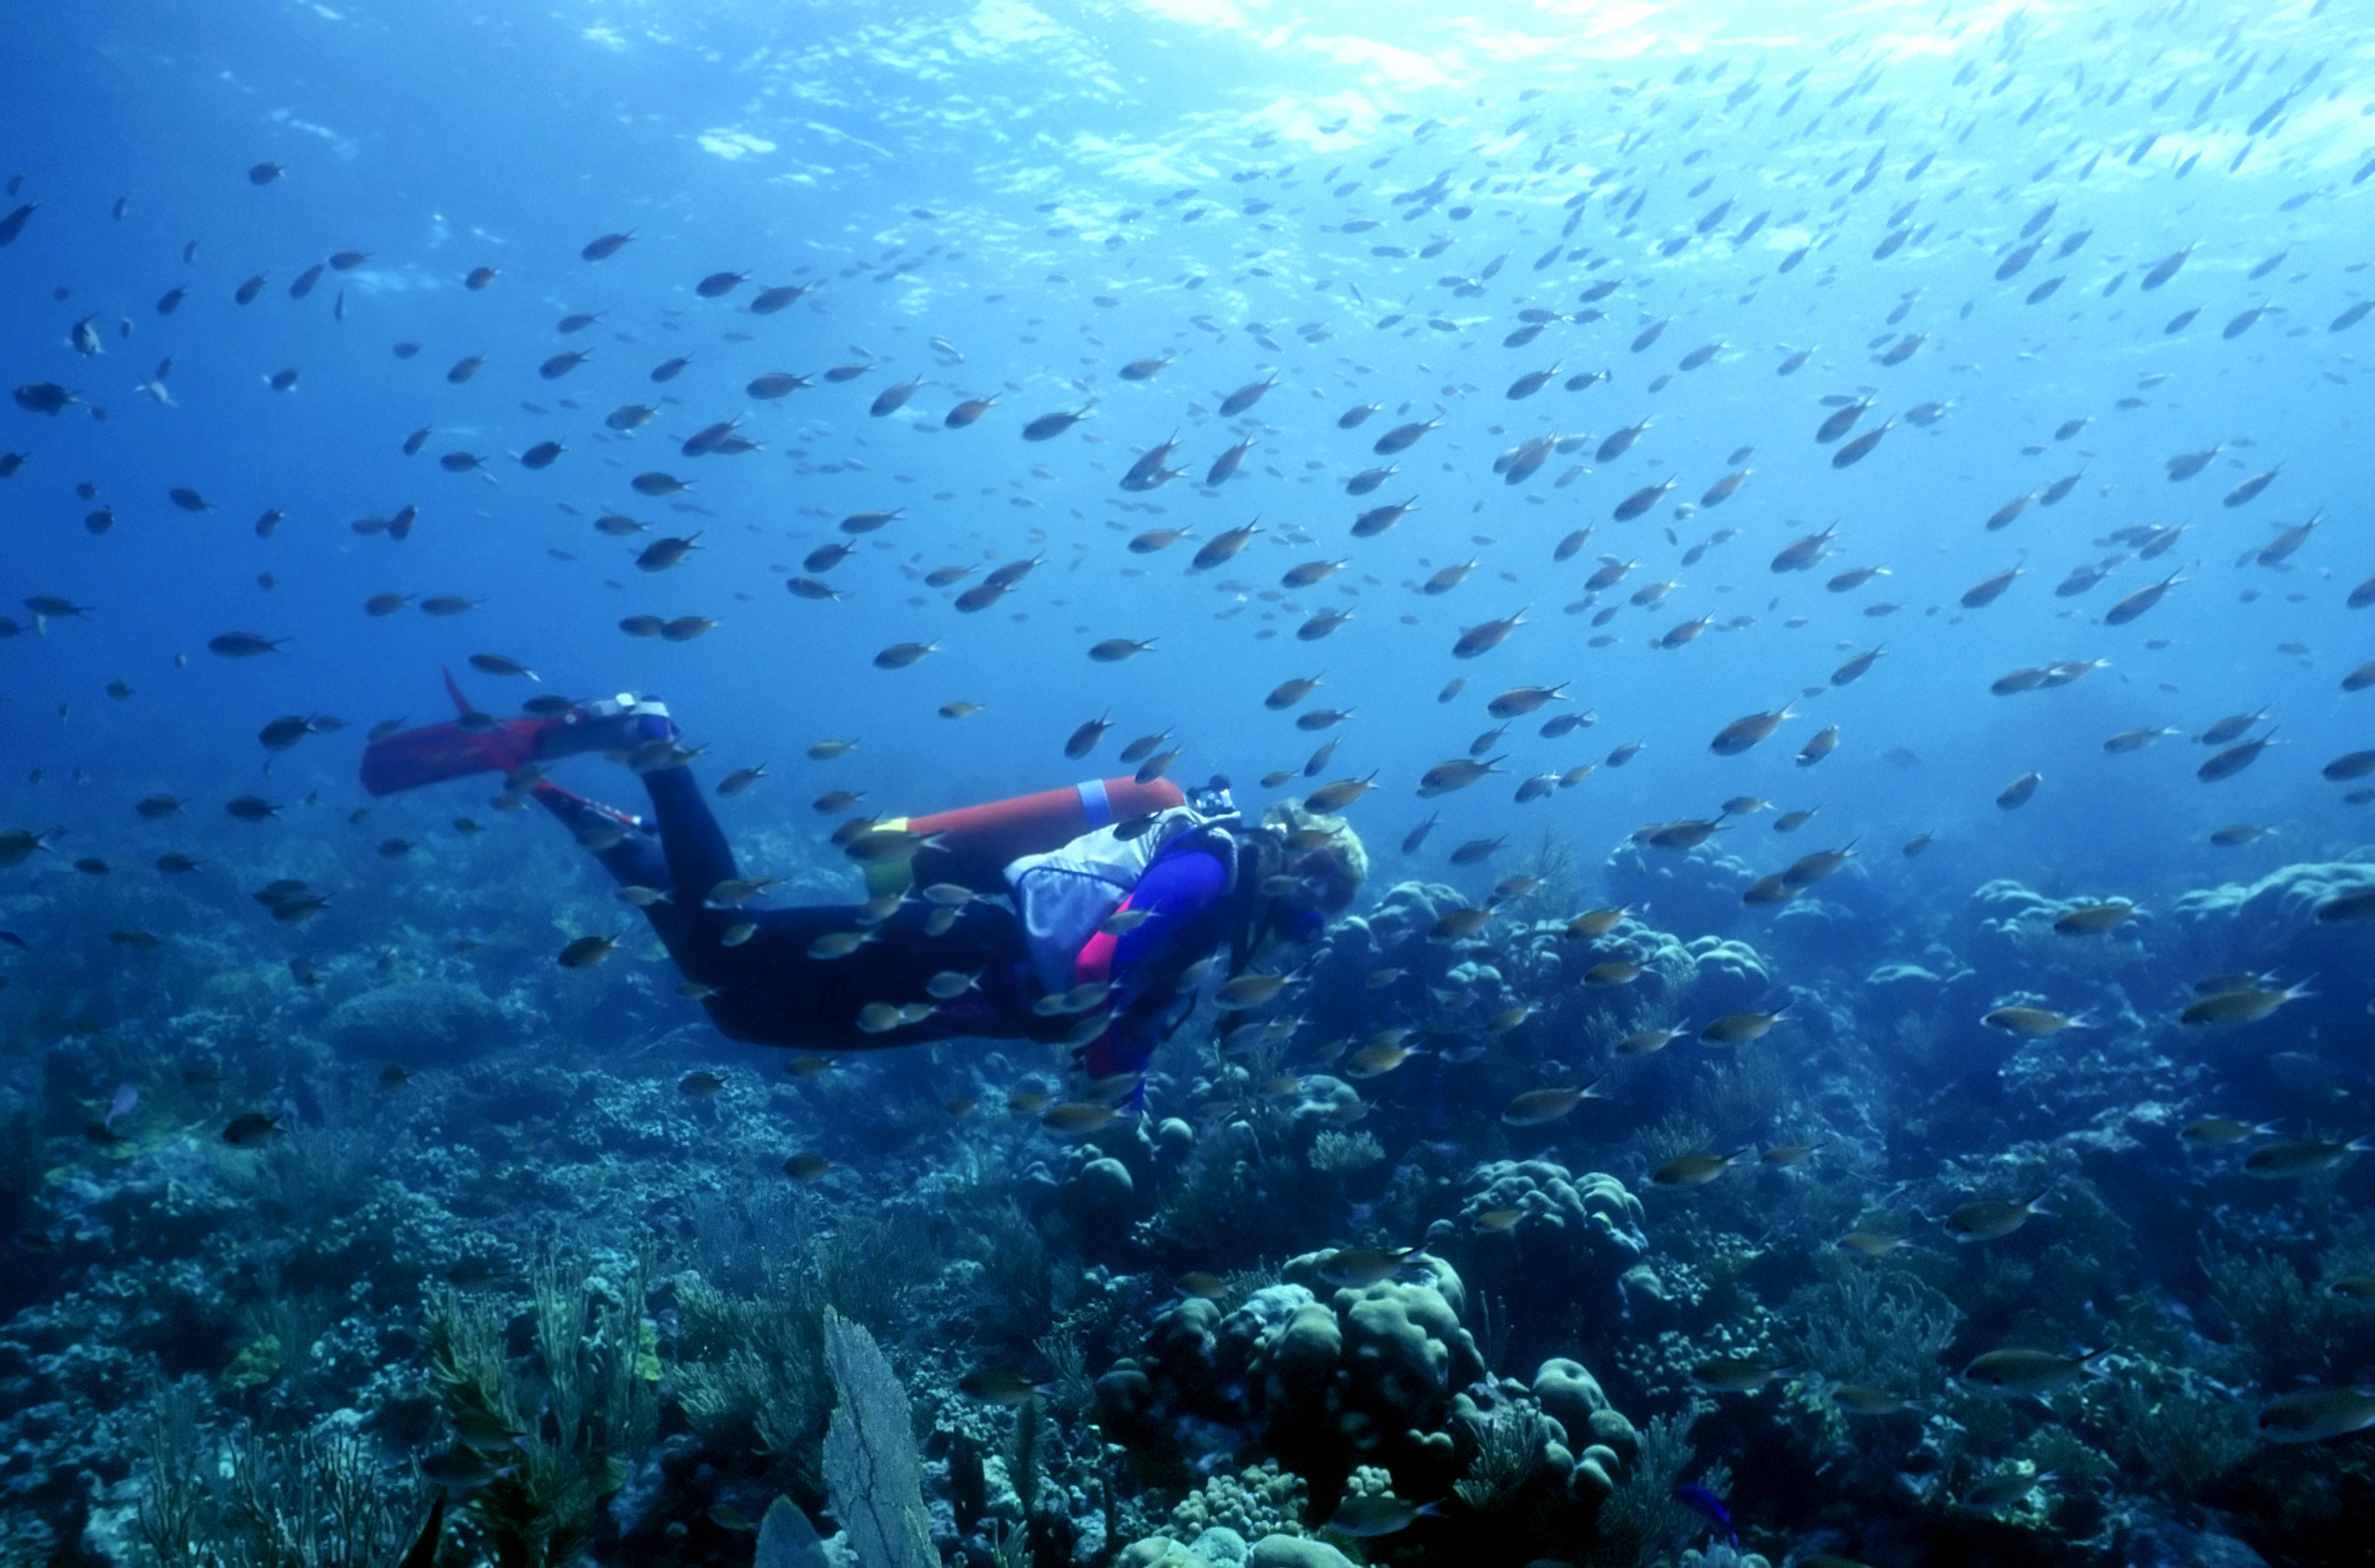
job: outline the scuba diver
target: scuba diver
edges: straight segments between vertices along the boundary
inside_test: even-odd
[[[494,771],[560,819],[632,895],[720,1032],[738,1041],[818,1050],[871,1049],[968,1035],[1073,1044],[1093,1083],[1142,1074],[1154,1048],[1193,1011],[1199,984],[1223,949],[1233,977],[1270,940],[1307,944],[1351,902],[1367,869],[1365,847],[1342,821],[1282,804],[1250,826],[1237,815],[1223,778],[1190,794],[1165,779],[1115,778],[932,815],[846,827],[835,839],[865,870],[869,901],[862,905],[744,909],[753,894],[687,764],[692,757],[661,702],[631,693],[501,722],[473,710],[448,675],[459,721],[394,734],[366,748],[361,780],[374,796]],[[645,819],[561,789],[542,777],[542,764],[591,751],[614,755],[642,777],[652,808]]]

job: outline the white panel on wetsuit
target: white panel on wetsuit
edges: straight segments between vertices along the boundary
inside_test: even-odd
[[[1135,888],[1158,851],[1172,840],[1198,826],[1200,820],[1193,811],[1178,808],[1163,813],[1147,830],[1125,841],[1113,827],[1086,834],[1050,853],[1020,858],[1007,866],[1006,876],[1023,927],[1034,971],[1045,991],[1055,994],[1072,988],[1078,952]]]

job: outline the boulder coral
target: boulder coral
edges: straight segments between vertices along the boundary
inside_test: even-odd
[[[1713,1016],[1749,1009],[1764,999],[1773,988],[1772,968],[1759,952],[1744,941],[1702,937],[1686,944],[1696,970],[1689,994],[1692,1008]]]
[[[1458,1225],[1442,1221],[1430,1237],[1431,1244],[1447,1245],[1459,1235],[1473,1238],[1463,1257],[1510,1301],[1542,1295],[1563,1303],[1600,1301],[1611,1314],[1623,1307],[1617,1281],[1648,1250],[1641,1201],[1618,1178],[1601,1173],[1574,1173],[1554,1161],[1537,1159],[1486,1163],[1474,1170]],[[1486,1232],[1480,1224],[1481,1215],[1517,1212],[1515,1222]]]
[[[1459,1314],[1465,1288],[1452,1267],[1432,1257],[1414,1257],[1404,1277],[1339,1290],[1322,1277],[1329,1253],[1307,1254],[1285,1264],[1282,1280],[1225,1315],[1211,1301],[1182,1300],[1158,1316],[1140,1355],[1118,1362],[1097,1380],[1100,1418],[1115,1440],[1158,1458],[1195,1460],[1256,1441],[1309,1484],[1317,1510],[1329,1510],[1355,1466],[1373,1465],[1390,1472],[1400,1495],[1424,1497],[1444,1494],[1460,1471],[1461,1445],[1454,1422],[1456,1395],[1487,1375],[1483,1360]]]

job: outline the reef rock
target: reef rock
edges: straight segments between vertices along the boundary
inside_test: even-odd
[[[1254,1543],[1247,1560],[1247,1568],[1354,1568],[1354,1563],[1339,1550],[1323,1542],[1298,1536],[1279,1534],[1267,1537]]]
[[[1740,902],[1741,891],[1760,875],[1744,862],[1706,844],[1682,854],[1649,850],[1627,843],[1612,855],[1603,870],[1612,896],[1628,907],[1652,907],[1668,928],[1721,935],[1745,928],[1746,913]]]
[[[330,1012],[321,1030],[329,1042],[347,1055],[416,1067],[461,1066],[512,1043],[519,1033],[499,1006],[476,988],[440,980],[413,980],[379,987],[349,997]]]
[[[2278,971],[2293,978],[2313,972],[2359,998],[2349,1010],[2357,1011],[2375,989],[2375,963],[2369,963],[2367,926],[2353,924],[2322,925],[2315,919],[2318,907],[2338,895],[2375,888],[2375,864],[2344,862],[2288,866],[2249,884],[2228,884],[2185,893],[2168,913],[2185,945],[2180,959],[2189,974],[2224,969],[2251,968]]]
[[[1749,1009],[1766,997],[1773,984],[1770,967],[1757,950],[1743,941],[1703,937],[1687,944],[1696,970],[1690,994],[1691,1005],[1696,1011],[1716,1015]]]

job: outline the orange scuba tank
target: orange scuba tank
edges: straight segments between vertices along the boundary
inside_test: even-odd
[[[987,896],[1006,893],[1005,869],[1013,860],[1055,850],[1082,835],[1124,820],[1186,805],[1183,790],[1165,778],[1143,783],[1118,776],[929,815],[889,819],[879,826],[932,836],[939,842],[907,861],[866,867],[868,895],[886,896],[921,885],[950,881]]]

